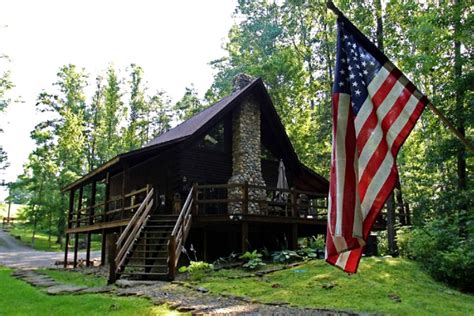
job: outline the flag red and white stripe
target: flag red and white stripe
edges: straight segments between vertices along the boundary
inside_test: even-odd
[[[326,261],[348,272],[356,273],[362,252],[376,218],[393,189],[397,179],[396,156],[401,146],[410,133],[428,101],[402,73],[361,33],[346,18],[338,18],[338,47],[335,79],[333,93],[333,145],[331,165],[326,248]]]

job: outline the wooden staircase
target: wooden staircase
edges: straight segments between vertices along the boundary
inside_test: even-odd
[[[121,235],[116,244],[117,248],[116,250],[115,267],[111,267],[111,273],[116,274],[110,277],[112,282],[121,277],[126,277],[132,279],[166,279],[170,280],[174,279],[177,265],[181,252],[181,248],[185,241],[191,226],[191,210],[193,203],[193,189],[191,189],[179,215],[161,214],[153,214],[154,209],[153,204],[153,189],[151,189],[135,214]]]

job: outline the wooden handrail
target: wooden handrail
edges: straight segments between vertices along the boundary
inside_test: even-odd
[[[195,186],[193,186],[190,191],[182,208],[177,221],[174,227],[170,237],[170,241],[168,245],[169,260],[168,262],[169,274],[170,278],[174,278],[176,271],[176,266],[178,262],[180,255],[181,251],[181,247],[185,240],[190,229],[191,223],[191,212],[193,205],[194,194]]]
[[[130,229],[132,229],[135,222],[141,214],[141,212],[146,206],[148,202],[151,198],[153,195],[153,189],[151,189],[142,203],[139,207],[137,211],[132,218],[121,235],[117,242],[118,247],[123,241],[126,237]]]
[[[116,243],[117,247],[117,254],[115,259],[116,267],[116,272],[119,272],[126,259],[127,255],[130,251],[137,240],[139,235],[146,223],[150,215],[148,215],[152,208],[153,204],[153,198],[154,190],[155,189],[151,188],[147,195],[122,233]]]

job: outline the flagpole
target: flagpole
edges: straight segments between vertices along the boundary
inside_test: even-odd
[[[460,140],[471,153],[474,153],[474,145],[465,138],[465,136],[460,133],[456,128],[443,113],[430,102],[429,101],[427,105],[433,113],[438,117],[455,136]],[[347,19],[344,15],[334,4],[331,0],[327,1],[327,8],[331,10],[339,17]]]

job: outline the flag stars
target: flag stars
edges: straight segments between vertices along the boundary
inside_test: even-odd
[[[357,81],[354,81],[352,84],[352,86],[357,87],[358,85]]]
[[[361,95],[361,91],[358,89],[354,91],[357,96],[360,96]]]
[[[344,75],[345,73],[345,71],[341,69],[340,71],[339,71],[341,75]]]
[[[350,79],[354,79],[355,77],[356,76],[352,73],[350,73],[350,76],[349,74]]]
[[[354,68],[353,67],[349,65],[348,68],[349,72],[350,71]]]
[[[364,75],[368,75],[368,71],[365,69],[364,68],[363,73]]]
[[[367,65],[368,64],[364,61],[360,64],[362,64],[362,66],[366,67]],[[362,58],[362,55],[361,56]],[[364,54],[364,56],[365,56],[365,55]],[[364,58],[364,57],[363,56],[363,58]]]
[[[341,81],[337,84],[341,87],[344,86],[344,82]]]

